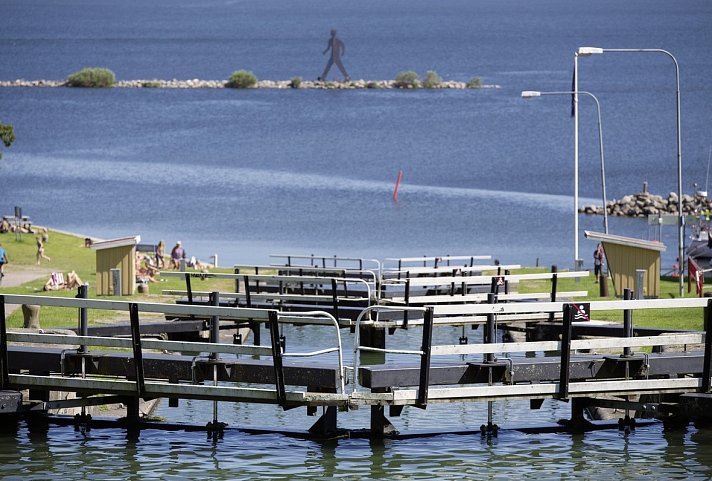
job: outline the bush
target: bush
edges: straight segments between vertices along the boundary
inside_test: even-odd
[[[0,123],[0,139],[5,146],[6,147],[10,147],[15,140],[15,136],[13,126],[9,124],[4,124]],[[2,153],[0,150],[0,159],[2,159]]]
[[[67,78],[66,85],[72,87],[103,88],[112,87],[116,81],[114,73],[110,70],[103,68],[85,68],[72,74]]]
[[[433,70],[426,71],[426,76],[423,82],[423,87],[430,89],[439,87],[442,82],[442,78]]]
[[[290,87],[293,88],[297,89],[301,87],[302,80],[301,77],[297,76],[296,76],[292,78],[289,84]]]
[[[154,80],[150,80],[152,81],[144,81],[141,83],[141,87],[144,88],[160,88],[161,84],[160,81]]]
[[[254,87],[257,83],[257,79],[255,75],[250,71],[240,70],[233,73],[230,78],[226,84],[226,87],[231,88],[249,88]]]
[[[397,88],[419,88],[421,84],[417,73],[412,71],[402,71],[396,76],[394,86]]]
[[[481,88],[481,79],[478,77],[473,77],[467,82],[466,87],[469,88]]]

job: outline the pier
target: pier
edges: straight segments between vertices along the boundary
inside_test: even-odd
[[[375,305],[364,309],[355,321],[353,343],[344,345],[341,326],[332,314],[322,311],[284,312],[274,309],[218,306],[219,293],[213,293],[211,305],[166,304],[40,296],[0,295],[0,382],[3,415],[23,416],[65,408],[124,402],[127,406],[126,422],[139,429],[142,424],[137,408],[139,399],[166,398],[172,406],[181,399],[206,399],[214,402],[214,419],[206,429],[221,432],[219,405],[225,402],[276,404],[284,409],[305,408],[307,416],[323,411],[309,432],[314,437],[364,435],[378,438],[398,433],[393,421],[406,408],[425,408],[434,403],[495,402],[508,399],[528,400],[535,409],[546,399],[555,399],[572,405],[567,430],[588,429],[582,412],[589,406],[620,407],[631,412],[621,424],[634,428],[635,415],[685,419],[710,416],[703,408],[710,403],[710,361],[712,353],[712,303],[707,299],[593,301],[584,305],[571,302],[525,302],[435,305],[412,307]],[[88,308],[124,312],[131,338],[89,335],[88,326],[80,322],[75,334],[15,332],[5,327],[4,305],[10,303],[60,307],[77,311],[80,321]],[[632,315],[638,309],[673,309],[704,311],[706,331],[634,336]],[[560,319],[560,340],[497,343],[498,316],[533,315],[547,320],[550,313]],[[149,338],[140,315],[149,313],[201,320],[207,338],[202,343]],[[418,329],[415,344],[385,348],[362,345],[359,327],[376,323],[385,329]],[[627,320],[616,337],[609,331],[596,338],[578,339],[578,330],[591,325],[594,312],[619,310]],[[433,344],[433,330],[463,323],[478,325],[485,331],[482,344],[455,339],[449,344]],[[265,345],[224,343],[219,331],[236,328],[247,321],[266,328],[270,342]],[[300,346],[284,335],[284,327],[298,325],[304,330],[328,330],[329,345]],[[360,434],[339,429],[338,416],[359,408],[371,409],[371,422]],[[497,423],[491,416],[482,420],[482,435],[496,435]],[[49,392],[76,392],[76,399],[51,400]],[[699,345],[705,348],[676,353],[660,348]],[[79,416],[77,422],[92,422]]]

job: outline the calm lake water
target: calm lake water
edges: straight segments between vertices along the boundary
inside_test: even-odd
[[[706,186],[709,147],[712,142],[712,3],[706,0],[663,1],[471,0],[347,1],[135,0],[0,0],[0,79],[61,79],[87,65],[111,68],[119,79],[226,79],[235,69],[250,69],[261,79],[317,78],[324,66],[323,50],[331,28],[336,28],[348,49],[343,61],[352,78],[391,79],[402,70],[436,70],[443,78],[464,81],[476,76],[500,88],[460,91],[309,91],[0,89],[0,121],[14,125],[17,139],[0,164],[0,210],[6,215],[18,204],[37,223],[103,238],[140,234],[145,242],[182,240],[189,254],[206,259],[217,252],[224,266],[237,262],[266,263],[268,254],[293,253],[371,257],[453,254],[489,254],[507,263],[573,265],[573,134],[568,95],[522,101],[521,90],[570,91],[574,52],[580,46],[668,49],[678,58],[681,72],[684,192],[693,192],[692,182]],[[0,474],[5,478],[170,479],[197,478],[236,479],[383,478],[692,479],[710,479],[709,431],[688,427],[666,432],[660,425],[641,427],[629,436],[612,430],[577,436],[502,431],[496,440],[447,435],[379,444],[357,439],[324,444],[273,435],[254,436],[230,430],[216,445],[196,433],[146,431],[134,442],[119,430],[94,430],[85,436],[63,427],[36,434],[23,425],[0,441]],[[580,59],[580,89],[594,93],[601,100],[609,200],[639,191],[646,180],[652,192],[665,195],[677,189],[674,68],[664,54],[612,54]],[[398,426],[407,429],[476,429],[486,418],[486,405],[459,405],[406,411]],[[599,154],[594,105],[581,98],[581,205],[600,202]],[[220,409],[230,426],[308,427],[314,418],[273,408],[235,405]],[[550,423],[569,414],[567,404],[547,403],[540,413],[516,404],[496,403],[496,421],[503,427]],[[204,424],[211,418],[211,405],[184,402],[178,410],[161,406],[158,413],[172,421]],[[611,233],[647,238],[647,224],[637,219],[611,219]],[[677,245],[673,227],[663,230],[664,266],[672,265]],[[580,216],[580,230],[602,230],[602,218]],[[346,416],[343,422],[367,426],[366,410]],[[581,237],[581,255],[589,267],[593,243]],[[405,172],[397,204],[391,197],[398,170]]]

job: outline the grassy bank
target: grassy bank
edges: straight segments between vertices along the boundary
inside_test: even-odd
[[[74,270],[84,282],[89,284],[89,298],[131,300],[146,302],[173,302],[173,298],[160,295],[162,290],[185,290],[185,282],[174,277],[157,278],[162,281],[149,284],[149,293],[118,297],[103,296],[96,297],[96,251],[85,247],[83,238],[50,230],[48,240],[45,246],[45,253],[52,261],[42,260],[39,267],[36,263],[36,235],[24,234],[18,242],[14,233],[0,234],[0,242],[7,251],[10,262],[5,269],[8,280],[13,276],[13,271],[37,270],[39,278],[16,287],[0,286],[0,292],[8,294],[41,295],[68,297],[76,297],[76,290],[44,291],[43,288],[50,275],[40,273],[48,271],[67,273]],[[65,308],[42,306],[40,313],[40,323],[43,328],[75,327],[77,323],[77,310]],[[234,291],[234,284],[229,280],[207,279],[196,282],[193,289],[211,291]],[[101,321],[116,321],[128,319],[128,313],[100,310],[89,310],[88,315],[90,324],[96,324]],[[8,327],[21,327],[23,323],[22,311],[17,310],[8,317]],[[214,272],[231,272],[231,269],[215,269]]]
[[[83,238],[50,230],[45,250],[51,261],[42,260],[41,267],[48,272],[54,271],[66,273],[73,270],[89,285],[89,297],[96,298],[96,252],[84,246]],[[703,309],[691,309],[639,310],[633,313],[634,326],[676,329],[703,329]],[[35,235],[25,233],[18,242],[13,233],[0,234],[0,241],[7,250],[10,262],[5,269],[9,279],[14,269],[36,269],[36,250]],[[118,297],[103,296],[99,299],[133,300],[147,302],[173,302],[174,298],[160,295],[162,290],[185,290],[185,282],[174,277],[159,278],[162,282],[149,284],[149,293]],[[40,316],[42,328],[72,327],[77,325],[77,310],[42,306]],[[46,295],[72,297],[76,295],[75,290],[45,292],[42,288],[49,277],[46,273],[39,278],[16,287],[0,287],[0,292],[10,294]],[[604,300],[599,295],[599,287],[592,275],[579,280],[563,278],[558,280],[559,292],[585,290],[589,294],[582,301]],[[193,282],[195,291],[211,291],[234,292],[234,283],[230,280],[206,279]],[[127,313],[109,311],[89,310],[89,320],[92,325],[104,321],[128,320]],[[517,289],[521,292],[551,292],[551,281],[523,281]],[[677,278],[661,278],[661,298],[677,298],[678,284]],[[594,319],[622,322],[624,314],[620,311],[594,312]],[[23,323],[22,313],[19,309],[8,317],[8,327],[21,327]],[[526,268],[516,273],[548,272],[542,268]],[[609,280],[609,300],[615,299],[613,285]],[[230,268],[213,269],[213,272],[232,272]],[[688,298],[695,295],[685,293]]]
[[[698,307],[693,309],[650,309],[633,311],[633,326],[677,329],[703,329],[703,309]],[[578,281],[574,279],[566,278],[559,279],[557,283],[557,290],[561,292],[585,290],[589,293],[585,298],[577,299],[581,302],[603,300],[615,300],[613,283],[610,279],[608,283],[609,297],[603,297],[599,296],[599,286],[592,274]],[[660,299],[679,298],[679,283],[678,278],[668,277],[662,277]],[[519,285],[520,292],[551,292],[551,281],[528,281]],[[606,320],[623,323],[623,311],[594,311],[593,318],[597,320]],[[543,272],[549,272],[545,269],[524,269],[516,271],[516,273]],[[685,288],[685,297],[694,297],[694,291],[688,295]]]

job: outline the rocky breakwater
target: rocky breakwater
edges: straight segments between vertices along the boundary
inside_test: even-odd
[[[670,192],[667,197],[652,194],[645,191],[631,195],[627,195],[618,200],[608,201],[606,206],[608,215],[634,217],[645,217],[649,215],[670,214],[678,214],[680,204],[677,193]],[[707,209],[712,209],[712,201],[705,196],[697,194],[693,196],[685,194],[682,197],[682,212],[687,215]],[[603,206],[587,206],[579,208],[579,212],[592,215],[603,215]]]
[[[291,80],[261,80],[252,88],[263,89],[288,89],[292,88],[309,89],[398,89],[394,80],[355,80],[342,82],[338,81],[321,81],[301,80],[297,85]],[[170,80],[151,79],[153,80],[119,80],[114,84],[114,88],[151,88],[174,89],[214,89],[225,88],[225,80],[203,80],[199,79],[181,80],[174,79]],[[10,81],[0,81],[0,88],[19,87],[66,87],[66,80],[30,80],[18,79]],[[468,86],[467,82],[449,81],[444,81],[430,88],[439,89],[499,88],[499,85],[480,85],[476,87]]]

